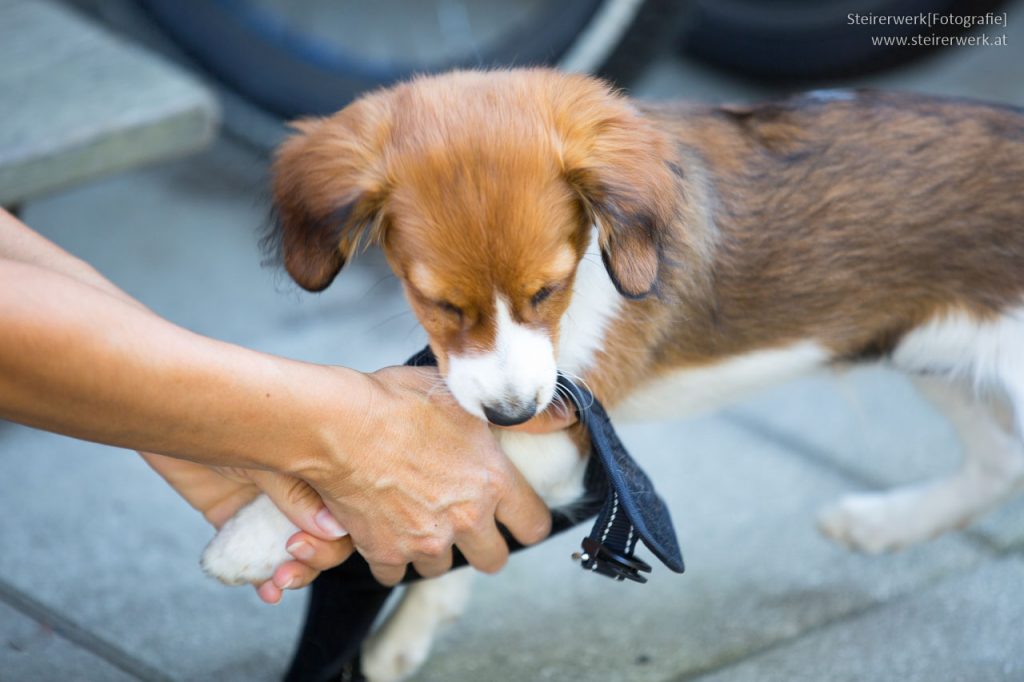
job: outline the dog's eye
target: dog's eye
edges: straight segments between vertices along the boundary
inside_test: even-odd
[[[435,302],[439,308],[461,320],[463,316],[463,310],[459,307],[447,301],[441,301]]]
[[[531,303],[533,306],[537,306],[549,297],[555,290],[555,288],[551,286],[544,286],[531,297]]]

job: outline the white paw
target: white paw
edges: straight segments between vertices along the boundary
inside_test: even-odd
[[[229,585],[262,582],[269,579],[277,567],[292,558],[286,551],[286,540],[299,529],[281,513],[266,495],[261,495],[242,509],[223,526],[204,551],[200,562],[203,570],[209,575]]]
[[[417,671],[428,658],[433,638],[433,631],[428,629],[417,632],[409,631],[404,632],[386,629],[384,633],[378,633],[367,639],[363,646],[362,655],[362,671],[370,682],[399,682],[406,679]]]
[[[870,554],[876,554],[901,548],[919,539],[915,537],[912,526],[907,525],[908,520],[900,513],[905,507],[904,501],[891,493],[848,495],[822,510],[818,518],[818,528],[824,535],[849,548]]]

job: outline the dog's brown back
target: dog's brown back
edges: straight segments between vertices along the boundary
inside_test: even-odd
[[[853,91],[805,95],[782,102],[750,107],[713,107],[675,104],[642,106],[643,112],[679,140],[690,204],[699,203],[707,224],[677,223],[676,230],[706,230],[715,246],[704,263],[685,262],[669,245],[663,258],[679,261],[661,271],[667,276],[659,300],[635,302],[637,323],[617,333],[640,338],[651,329],[643,320],[652,315],[676,314],[680,321],[664,325],[677,332],[650,351],[653,369],[701,364],[756,348],[814,337],[844,358],[886,354],[913,325],[955,308],[983,319],[1024,300],[1024,113],[1015,108],[903,93]],[[705,286],[693,291],[694,277],[673,275],[686,268],[706,269]]]

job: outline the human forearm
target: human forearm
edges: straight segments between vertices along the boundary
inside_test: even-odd
[[[288,470],[309,465],[327,449],[314,418],[329,404],[343,420],[347,405],[356,405],[364,379],[358,373],[312,366],[268,356],[195,335],[126,302],[58,274],[22,263],[0,260],[0,416],[77,437],[211,463]]]

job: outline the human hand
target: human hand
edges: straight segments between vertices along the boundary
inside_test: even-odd
[[[507,427],[495,427],[507,430],[535,434],[542,434],[566,429],[578,422],[578,418],[575,409],[561,400],[555,400],[546,409],[524,423]]]
[[[256,586],[259,597],[268,604],[278,604],[285,589],[299,589],[311,583],[321,571],[340,564],[352,554],[352,542],[325,506],[315,491],[303,481],[275,472],[235,467],[214,467],[150,453],[139,454],[194,508],[218,529],[262,491],[268,495],[274,503],[301,530],[287,539],[287,551],[296,559],[278,566],[270,580]]]
[[[356,549],[367,561],[376,579],[387,586],[400,582],[410,561],[425,578],[439,575],[451,568],[453,544],[458,547],[470,564],[485,572],[496,572],[507,562],[508,548],[495,523],[500,521],[522,544],[537,542],[550,533],[550,512],[530,486],[500,450],[487,424],[463,411],[447,391],[436,369],[391,366],[365,377],[370,380],[362,424],[342,424],[344,443],[357,444],[344,463],[321,462],[300,472],[352,534]]]

